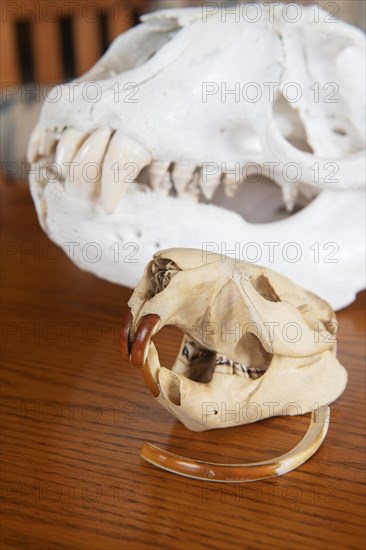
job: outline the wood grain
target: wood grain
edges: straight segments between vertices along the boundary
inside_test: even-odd
[[[310,417],[276,418],[243,427],[192,434],[153,401],[139,371],[121,359],[119,344],[120,321],[125,312],[130,290],[105,282],[77,269],[47,238],[39,228],[27,188],[20,185],[5,186],[2,191],[3,223],[2,261],[2,475],[1,490],[2,512],[1,549],[138,549],[159,548],[228,549],[363,548],[365,541],[364,516],[364,402],[364,317],[365,294],[361,294],[352,306],[340,312],[339,356],[349,373],[349,383],[345,393],[332,407],[332,418],[327,438],[315,456],[297,470],[285,476],[264,482],[236,485],[210,484],[179,477],[154,468],[139,458],[140,447],[147,441],[184,455],[199,459],[239,462],[270,458],[291,448],[303,437]],[[171,362],[178,348],[180,334],[166,327],[155,340],[163,365]]]

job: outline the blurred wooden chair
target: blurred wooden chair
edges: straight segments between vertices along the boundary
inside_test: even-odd
[[[115,37],[138,22],[139,16],[146,11],[163,7],[176,7],[183,5],[200,5],[202,0],[3,0],[0,4],[1,12],[1,50],[0,54],[1,74],[0,85],[33,82],[45,83],[65,81],[80,75],[90,68],[104,52]],[[333,2],[318,0],[317,4],[328,9],[336,16],[364,27],[365,3],[360,0],[337,0]],[[313,4],[315,0],[299,0],[304,4]]]
[[[10,0],[1,0],[1,86],[31,82],[45,83],[67,81],[82,74],[91,67],[104,52],[115,37],[138,22],[139,17],[146,9],[147,0]]]

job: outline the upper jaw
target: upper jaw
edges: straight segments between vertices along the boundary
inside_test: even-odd
[[[143,276],[135,289],[134,295],[129,302],[134,319],[133,326],[139,323],[141,318],[150,314],[158,314],[161,320],[161,325],[173,324],[203,344],[202,339],[202,331],[198,328],[203,321],[209,322],[210,318],[198,305],[203,299],[208,305],[215,299],[215,295],[229,279],[232,269],[227,270],[227,265],[220,263],[215,271],[211,268],[212,262],[202,263],[200,250],[183,249],[183,254],[173,249],[156,254],[153,260],[146,267]],[[187,326],[187,319],[191,320]]]
[[[61,183],[66,193],[75,199],[101,203],[105,214],[113,214],[130,186],[135,186],[142,191],[151,190],[165,195],[197,201],[210,201],[221,184],[227,196],[232,197],[237,192],[240,183],[239,176],[220,171],[219,165],[211,174],[205,168],[205,163],[198,165],[154,158],[151,152],[137,141],[122,131],[106,127],[99,127],[89,132],[82,131],[74,127],[55,129],[42,128],[39,124],[33,131],[28,148],[28,161],[32,164],[47,165],[52,175],[49,179]],[[42,183],[47,184],[47,176]]]

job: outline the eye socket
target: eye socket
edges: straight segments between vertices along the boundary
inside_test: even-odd
[[[252,281],[252,284],[255,289],[262,297],[271,302],[281,302],[281,300],[270,283],[267,277],[261,274],[258,278]]]

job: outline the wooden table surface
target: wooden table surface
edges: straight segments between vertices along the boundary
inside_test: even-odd
[[[273,480],[238,485],[200,482],[162,471],[144,462],[138,455],[142,444],[147,441],[191,457],[215,461],[241,462],[273,457],[293,447],[304,436],[310,417],[274,418],[243,427],[192,434],[154,402],[138,371],[120,358],[118,339],[119,324],[132,290],[108,283],[78,269],[50,242],[39,227],[27,187],[7,184],[2,188],[3,224],[2,261],[2,476],[1,489],[2,511],[2,549],[110,549],[159,548],[228,549],[363,548],[365,543],[364,512],[364,402],[364,294],[351,306],[340,312],[339,357],[349,372],[349,384],[344,394],[333,406],[328,436],[318,452],[296,471]],[[174,329],[164,329],[157,339],[163,365],[172,362],[180,337]]]

